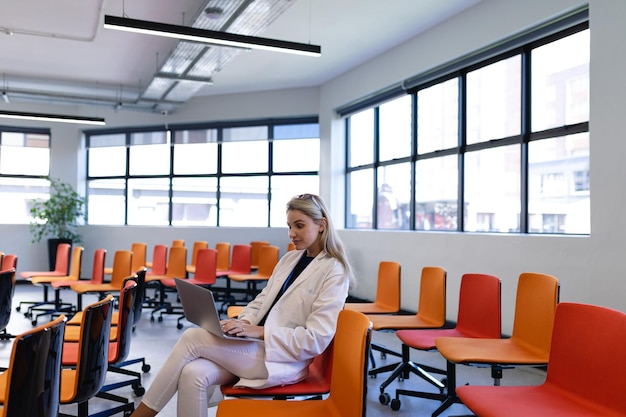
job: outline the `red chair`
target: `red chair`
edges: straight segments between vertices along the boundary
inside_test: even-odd
[[[224,277],[226,278],[231,275],[238,274],[251,274],[251,268],[250,258],[251,254],[251,246],[248,244],[234,244],[232,250],[232,256],[229,268],[224,270],[217,269],[216,274],[217,277]],[[231,283],[230,279],[226,279],[225,301],[223,305],[234,304],[235,300],[232,294],[233,290],[231,287]]]
[[[0,267],[0,271],[5,271],[11,269],[17,269],[17,263],[18,259],[17,255],[11,254],[5,254],[2,258],[2,264]]]
[[[407,378],[409,371],[429,381],[437,381],[441,392],[437,393],[417,391],[405,389],[397,389],[396,394],[390,405],[393,410],[398,410],[401,404],[399,399],[400,395],[417,397],[437,400],[443,402],[438,410],[442,411],[458,401],[457,397],[443,392],[444,384],[433,378],[432,373],[446,375],[447,371],[420,364],[413,363],[410,358],[410,348],[425,351],[436,351],[435,338],[442,337],[493,338],[501,338],[501,280],[497,277],[485,274],[464,274],[461,280],[457,320],[455,328],[447,329],[406,329],[397,331],[396,335],[402,342],[402,363],[396,367],[392,373],[380,388],[381,393],[379,399],[382,404],[390,404],[390,396],[383,391],[396,377]]]
[[[562,302],[556,308],[546,378],[543,384],[536,386],[462,386],[457,389],[458,396],[471,411],[482,417],[506,416],[511,417],[545,416],[554,417],[622,417],[626,415],[626,397],[623,392],[626,382],[626,362],[623,357],[626,344],[626,314],[609,308],[585,304]]]

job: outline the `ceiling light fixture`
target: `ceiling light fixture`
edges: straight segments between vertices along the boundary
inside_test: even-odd
[[[299,43],[230,33],[155,22],[105,15],[104,20],[104,28],[167,37],[184,40],[232,47],[258,49],[271,51],[282,52],[311,56],[321,56],[321,47],[317,45]]]
[[[9,111],[0,111],[0,118],[9,118],[25,120],[47,121],[69,123],[99,125],[105,125],[106,123],[104,118],[95,118],[76,116],[62,115],[50,114]]]

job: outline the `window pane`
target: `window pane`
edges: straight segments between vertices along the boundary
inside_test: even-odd
[[[105,147],[89,148],[88,155],[89,172],[88,175],[92,177],[105,176],[124,176],[126,173],[126,146],[117,146],[115,147]]]
[[[191,143],[189,144],[176,144],[174,147],[174,175],[195,174],[217,174],[218,148],[217,143]]]
[[[286,205],[291,198],[297,195],[308,193],[319,195],[319,175],[293,175],[291,176],[273,176],[271,182],[271,201],[270,210],[271,214],[270,227],[286,227]]]
[[[128,194],[129,198],[128,205],[128,225],[169,225],[169,179],[165,178],[154,178],[152,179],[128,179]]]
[[[0,173],[8,175],[22,175],[45,176],[49,174],[50,155],[49,142],[49,135],[31,133],[11,132],[2,132],[0,144]]]
[[[231,142],[222,144],[222,172],[227,173],[264,173],[268,171],[268,164],[269,154],[267,141],[256,141],[252,142]]]
[[[269,138],[267,126],[253,126],[251,127],[223,128],[223,134],[222,141],[225,142],[252,141],[256,141],[261,140],[265,141]]]
[[[348,205],[349,215],[346,221],[347,227],[354,228],[373,228],[373,205],[374,201],[373,190],[374,177],[372,168],[351,172],[348,177],[350,193]]]
[[[508,59],[500,61],[467,74],[467,143],[469,144],[516,135],[520,134],[521,122],[521,57],[517,55]]]
[[[172,188],[173,192],[172,201],[172,226],[217,226],[217,178],[174,178],[172,182]]]
[[[416,210],[415,217],[417,230],[457,230],[458,224],[458,155],[453,155],[416,161]]]
[[[410,225],[409,217],[410,213],[411,179],[411,166],[408,162],[401,164],[378,167],[378,190],[377,221],[376,225],[378,229],[409,229]]]
[[[458,146],[458,78],[450,80],[419,91],[417,94],[417,148],[418,154],[430,153],[437,150],[453,148]]]
[[[49,182],[43,179],[0,177],[0,193],[2,201],[0,205],[0,223],[5,224],[29,224],[31,220],[31,216],[29,210],[31,206],[31,201],[35,199],[49,199]]]
[[[312,139],[278,140],[273,140],[273,172],[319,171],[319,162],[320,142],[318,138]]]
[[[268,221],[268,177],[262,176],[257,177],[225,177],[220,180],[220,213],[219,226],[250,226],[267,227]]]
[[[130,175],[165,175],[170,173],[170,146],[167,140],[167,136],[166,132],[147,132],[145,133],[133,133],[131,137],[130,158]]]
[[[380,124],[379,139],[379,159],[383,161],[411,156],[411,134],[412,122],[411,118],[412,112],[410,94],[386,103],[382,104],[379,109],[379,120]]]
[[[276,139],[319,138],[319,123],[312,123],[310,124],[278,125],[274,127],[273,134],[273,138]]]
[[[125,207],[126,203],[125,192],[125,180],[121,179],[108,179],[106,180],[95,180],[89,181],[88,186],[89,197],[87,206],[88,218],[89,224],[100,225],[125,225]]]
[[[530,142],[528,146],[529,152],[529,232],[536,233],[577,233],[586,234],[590,233],[589,153],[589,137],[588,133]]]
[[[466,211],[465,226],[465,231],[496,232],[517,232],[521,229],[519,224],[520,206],[520,145],[515,145],[507,146],[466,153],[465,158],[465,207]]]
[[[368,109],[349,117],[349,167],[353,167],[373,163],[374,157],[374,109]]]
[[[589,29],[532,50],[532,130],[535,131],[582,122],[589,121],[589,70],[590,48]]]

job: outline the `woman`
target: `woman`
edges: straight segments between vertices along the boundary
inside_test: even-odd
[[[264,343],[222,340],[199,328],[191,328],[185,331],[148,390],[132,417],[155,416],[178,391],[177,412],[179,417],[208,416],[207,401],[217,386],[238,377],[237,386],[258,388],[295,383],[305,377],[312,359],[324,351],[333,338],[338,315],[354,282],[351,268],[323,200],[318,195],[305,194],[292,198],[287,205],[287,222],[290,239],[297,249],[284,255],[278,263],[265,288],[246,306],[237,319],[222,320],[224,331],[234,335],[264,338]]]

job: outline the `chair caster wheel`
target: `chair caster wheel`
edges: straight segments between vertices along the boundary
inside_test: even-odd
[[[139,385],[138,386],[134,387],[136,386],[133,387],[133,391],[136,397],[137,396],[143,396],[145,393],[145,388]]]
[[[152,322],[156,321],[155,320],[155,319],[152,315],[150,318],[151,323]]]
[[[401,403],[399,399],[393,399],[392,401],[391,399],[390,405],[391,409],[395,411],[399,410],[401,406]]]
[[[389,404],[391,399],[389,394],[384,392],[379,395],[379,402],[383,405],[387,405]]]
[[[17,308],[16,306],[16,311],[19,312],[21,311],[21,307],[19,305]]]
[[[31,324],[34,326],[37,326],[37,320],[33,320],[32,322],[31,320]]]
[[[380,354],[380,356],[381,360],[385,360],[387,356],[386,353],[385,354],[384,352]]]
[[[159,323],[163,321],[163,317],[161,315],[160,317],[159,315],[158,320]]]
[[[177,324],[177,329],[182,329],[183,327],[184,326],[180,323]]]
[[[144,364],[142,367],[142,372],[146,373],[150,371],[151,367],[149,364]]]

